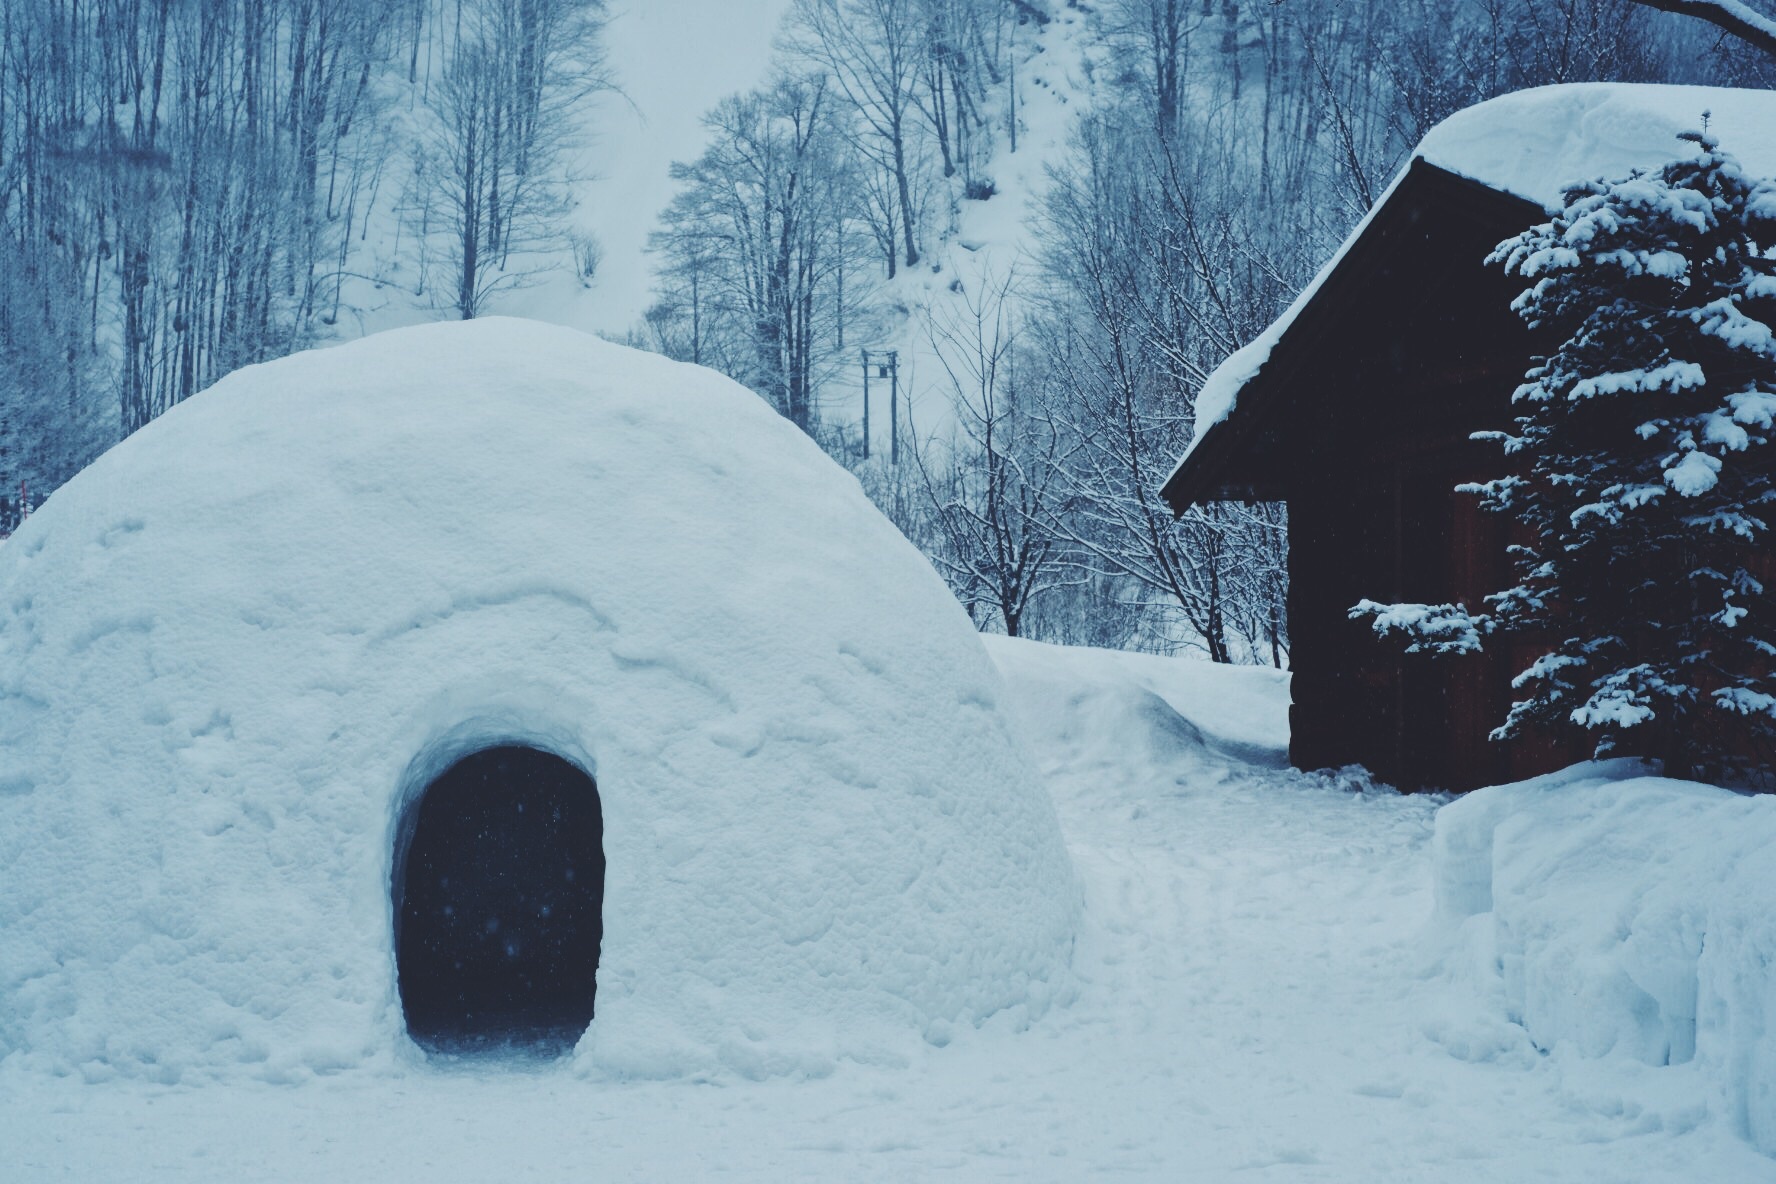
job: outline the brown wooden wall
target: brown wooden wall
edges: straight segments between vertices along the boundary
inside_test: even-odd
[[[1510,709],[1512,675],[1532,656],[1529,645],[1497,646],[1480,655],[1435,657],[1402,653],[1398,642],[1377,638],[1368,620],[1350,620],[1349,608],[1363,598],[1384,602],[1463,603],[1472,611],[1484,610],[1485,596],[1506,587],[1510,577],[1504,523],[1455,486],[1485,475],[1484,451],[1465,443],[1326,473],[1322,484],[1290,498],[1290,611],[1293,677],[1291,762],[1305,770],[1361,763],[1383,781],[1407,789],[1464,790],[1550,771],[1587,755],[1523,740],[1501,745],[1488,737]]]

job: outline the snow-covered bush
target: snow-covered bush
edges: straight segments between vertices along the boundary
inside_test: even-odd
[[[1531,369],[1513,397],[1520,414],[1512,432],[1489,433],[1515,461],[1511,474],[1464,488],[1526,528],[1526,540],[1513,548],[1518,583],[1489,598],[1491,612],[1473,616],[1459,606],[1355,606],[1353,616],[1372,616],[1378,633],[1405,632],[1419,647],[1467,653],[1492,631],[1548,638],[1547,647],[1514,680],[1521,697],[1494,736],[1515,737],[1527,729],[1591,737],[1598,753],[1660,758],[1672,774],[1745,775],[1776,740],[1776,700],[1769,675],[1776,652],[1776,607],[1759,573],[1776,507],[1776,344],[1769,322],[1776,303],[1776,182],[1754,180],[1705,132],[1683,135],[1699,151],[1656,170],[1570,187],[1560,213],[1498,246],[1489,261],[1531,282],[1513,305],[1529,326],[1561,344]]]

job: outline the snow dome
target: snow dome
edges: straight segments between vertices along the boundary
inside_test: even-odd
[[[0,1052],[60,1069],[172,1078],[239,1067],[278,1079],[412,1055],[421,1026],[498,1026],[500,1005],[529,1007],[568,1027],[577,1067],[611,1075],[821,1072],[837,1057],[891,1056],[895,1042],[1016,1007],[1039,1012],[1062,981],[1078,902],[1050,802],[1008,736],[989,659],[945,585],[841,470],[754,395],[715,373],[529,322],[491,320],[407,329],[239,371],[138,432],[53,496],[0,551]]]

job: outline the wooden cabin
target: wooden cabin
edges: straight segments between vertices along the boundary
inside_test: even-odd
[[[1542,650],[1523,642],[1457,658],[1406,655],[1348,612],[1357,601],[1484,604],[1484,597],[1514,582],[1507,551],[1512,523],[1453,487],[1502,473],[1505,462],[1497,444],[1471,440],[1475,431],[1509,428],[1516,418],[1510,397],[1534,359],[1559,343],[1535,340],[1509,306],[1524,282],[1484,263],[1493,246],[1544,219],[1567,181],[1657,166],[1683,150],[1676,134],[1705,122],[1754,175],[1776,176],[1776,92],[1625,84],[1578,84],[1515,92],[1458,113],[1430,133],[1409,165],[1302,298],[1255,343],[1227,360],[1199,395],[1197,436],[1162,491],[1174,511],[1212,500],[1277,500],[1288,504],[1292,688],[1291,761],[1304,770],[1359,764],[1398,788],[1464,790],[1547,772],[1591,755],[1588,747],[1488,739],[1510,710],[1512,677]]]
[[[1463,602],[1478,610],[1485,595],[1508,585],[1507,523],[1453,488],[1498,473],[1499,447],[1469,439],[1476,430],[1510,427],[1512,395],[1537,347],[1509,304],[1522,283],[1482,263],[1492,246],[1546,217],[1537,204],[1415,159],[1276,340],[1261,368],[1241,386],[1233,411],[1206,430],[1162,491],[1173,510],[1219,499],[1282,501],[1288,505],[1292,687],[1291,762],[1305,769],[1360,764],[1400,788],[1467,789],[1543,772],[1586,755],[1494,743],[1486,735],[1508,711],[1517,656],[1498,652],[1453,660],[1403,654],[1347,612],[1358,601]]]

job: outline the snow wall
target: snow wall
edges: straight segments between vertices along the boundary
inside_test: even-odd
[[[1646,776],[1634,761],[1582,764],[1561,773],[1471,793],[1439,811],[1433,843],[1438,918],[1492,955],[1466,961],[1467,972],[1500,978],[1509,1019],[1523,1026],[1537,1046],[1592,1057],[1626,1056],[1654,1065],[1692,1064],[1730,1120],[1763,1152],[1776,1155],[1776,796],[1749,797],[1704,785]]]
[[[453,760],[497,743],[527,744],[567,758],[597,778],[607,862],[596,1018],[573,1054],[580,1070],[617,1076],[811,1073],[1013,1007],[1038,1013],[1065,984],[1079,895],[1046,792],[1007,736],[996,673],[965,615],[928,564],[818,448],[753,394],[715,373],[531,322],[488,320],[401,330],[239,371],[134,435],[53,496],[0,551],[0,1054],[58,1070],[162,1078],[242,1071],[277,1080],[419,1055],[405,1038],[392,944],[391,861],[406,810]]]

